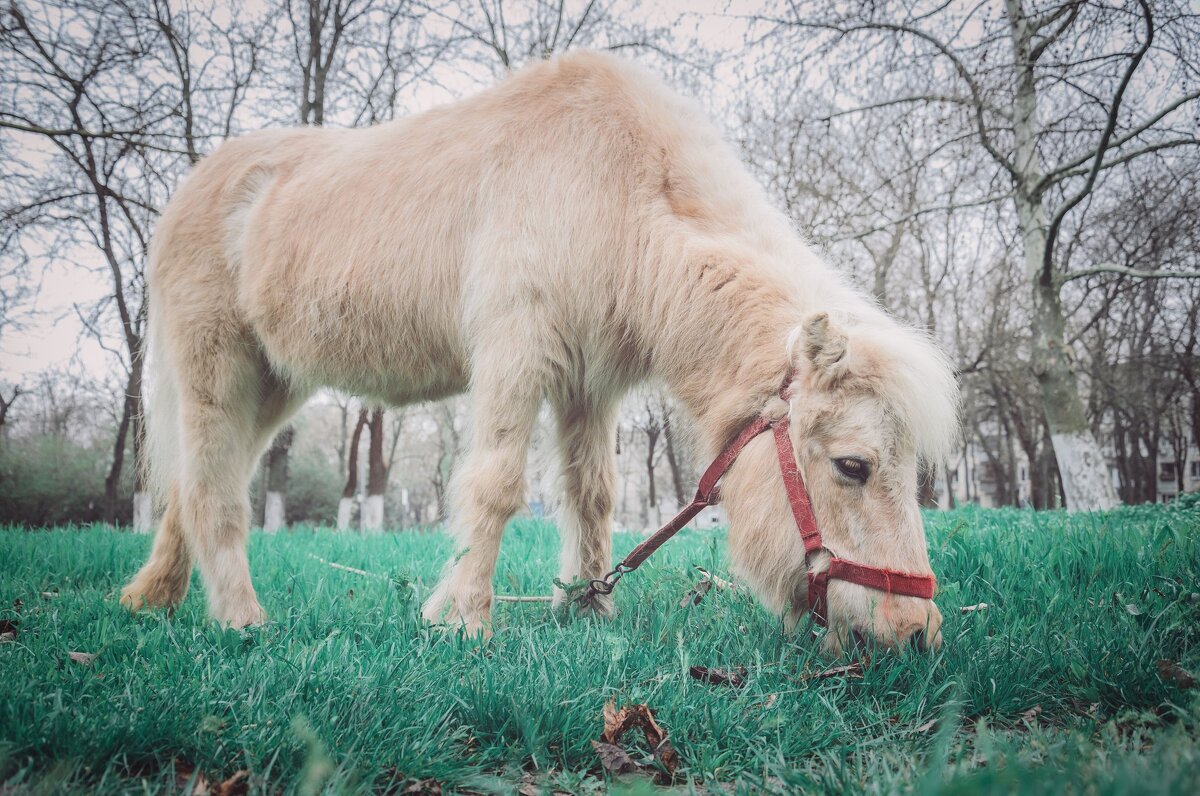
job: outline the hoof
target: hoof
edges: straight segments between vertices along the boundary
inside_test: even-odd
[[[467,637],[480,637],[486,639],[492,636],[490,617],[491,594],[476,595],[472,598],[450,595],[444,586],[439,585],[432,596],[427,600],[422,609],[422,617],[427,623],[447,631],[457,631]]]
[[[134,614],[145,608],[165,608],[172,611],[181,601],[184,595],[163,589],[145,585],[136,580],[122,588],[120,604]]]
[[[256,600],[248,604],[220,612],[210,611],[211,618],[223,627],[231,629],[241,629],[249,627],[264,625],[267,621],[267,615]]]
[[[590,597],[567,600],[565,596],[560,597],[557,593],[551,605],[556,609],[564,610],[575,616],[597,619],[608,621],[613,619],[616,612],[611,595],[595,595]]]

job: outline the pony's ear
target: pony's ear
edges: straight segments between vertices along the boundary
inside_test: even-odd
[[[809,317],[803,324],[804,336],[803,335],[804,354],[814,369],[830,375],[844,366],[847,350],[847,339],[844,333],[832,324],[827,313],[819,313]]]

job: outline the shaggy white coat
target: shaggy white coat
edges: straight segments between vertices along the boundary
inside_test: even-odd
[[[796,449],[826,542],[844,558],[919,573],[931,571],[916,496],[917,457],[940,461],[956,434],[956,388],[944,358],[924,336],[895,322],[844,282],[808,248],[699,111],[640,68],[611,56],[580,52],[527,68],[477,96],[403,120],[359,130],[295,129],[263,131],[228,141],[200,163],[176,192],[156,230],[151,256],[150,471],[167,506],[150,559],[122,594],[127,605],[175,604],[185,595],[193,562],[200,565],[212,617],[235,627],[264,621],[247,562],[248,486],[255,463],[276,430],[322,384],[398,405],[469,391],[473,432],[455,480],[451,528],[460,549],[425,608],[426,617],[487,631],[492,603],[492,579],[504,524],[523,503],[526,451],[539,406],[548,401],[555,411],[564,478],[561,578],[598,577],[611,567],[615,411],[621,395],[645,378],[660,379],[698,423],[704,455],[715,454],[739,428],[761,412],[790,413]],[[749,445],[725,480],[731,560],[769,609],[795,622],[805,607],[804,550],[788,508],[769,434]],[[922,629],[935,639],[941,617],[932,603],[834,582],[829,591],[833,647],[854,627],[890,644]],[[861,456],[873,470],[866,487],[845,480],[830,463],[837,456]],[[797,374],[790,408],[775,396],[789,370]]]

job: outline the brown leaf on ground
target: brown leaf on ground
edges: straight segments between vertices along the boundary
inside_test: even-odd
[[[43,599],[50,600],[54,599],[60,596],[57,591],[44,591],[40,593],[40,594]]]
[[[935,728],[937,724],[937,719],[932,719],[914,729],[914,733],[919,734],[926,734]]]
[[[443,792],[441,784],[435,779],[431,778],[418,780],[405,787],[401,792],[403,794],[413,794],[416,796],[440,796]]]
[[[706,579],[698,582],[684,597],[679,604],[681,608],[697,605],[702,601],[704,597],[711,589],[713,585],[712,581]]]
[[[960,607],[960,614],[966,614],[975,612],[986,611],[989,609],[989,605],[986,603],[978,603],[978,604]]]
[[[4,619],[0,619],[0,633],[11,633],[15,635],[19,626],[19,622],[12,620]]]
[[[15,638],[16,636],[15,632],[5,632],[0,634],[0,643],[8,643],[15,642]]]
[[[187,761],[179,758],[173,758],[175,786],[177,790],[185,788],[191,783],[191,788],[186,792],[192,796],[210,796],[211,792],[206,778],[203,772],[197,771],[194,765]]]
[[[212,796],[245,796],[249,791],[249,772],[246,770],[239,770],[222,782],[213,786],[210,792]]]
[[[709,572],[702,567],[696,566],[693,568],[700,573],[704,578],[720,589],[732,589],[736,588],[735,583],[723,579]]]
[[[1021,715],[1022,720],[1026,722],[1034,722],[1042,712],[1042,708],[1039,704],[1023,712]]]
[[[621,737],[630,730],[636,728],[641,730],[655,758],[663,768],[668,780],[672,779],[680,764],[677,752],[669,742],[668,735],[655,720],[652,711],[644,704],[623,705],[618,711],[615,706],[615,701],[610,701],[603,708],[604,728],[599,743],[620,748]],[[612,751],[607,749],[603,751],[593,742],[604,764],[603,754]]]
[[[1157,667],[1160,678],[1177,686],[1182,689],[1190,689],[1195,687],[1197,681],[1191,673],[1181,667],[1177,662],[1167,659],[1157,660]]]
[[[748,675],[745,667],[740,666],[735,670],[729,670],[699,666],[691,666],[688,674],[693,678],[714,685],[727,685],[733,688],[739,688],[743,686]]]
[[[83,652],[69,651],[68,654],[70,660],[83,665],[89,665],[93,663],[97,656],[96,654]]]
[[[843,666],[834,667],[818,672],[809,674],[800,678],[803,680],[817,680],[843,676],[850,679],[860,679],[863,677],[864,665],[864,661],[859,660]]]
[[[630,774],[640,770],[638,766],[623,748],[616,745],[593,740],[592,745],[598,756],[604,769],[611,774],[618,775]]]
[[[1141,609],[1137,605],[1130,603],[1125,606],[1126,612],[1134,616],[1138,616],[1142,614]]]
[[[20,598],[16,598],[13,602],[13,609],[16,613],[20,614],[23,608],[23,602]]]

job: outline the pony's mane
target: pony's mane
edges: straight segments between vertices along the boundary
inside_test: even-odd
[[[909,434],[919,458],[931,464],[942,465],[957,448],[960,433],[959,410],[959,390],[953,367],[939,346],[924,332],[887,318],[884,323],[873,322],[851,325],[848,331],[850,343],[865,342],[874,350],[878,373],[877,391],[882,402],[894,412],[902,429]]]
[[[845,335],[851,359],[870,372],[854,374],[863,378],[857,383],[865,384],[895,418],[900,429],[908,438],[921,461],[940,466],[955,452],[960,440],[959,389],[952,365],[939,346],[925,332],[901,323],[864,297],[842,295],[836,297],[844,301],[843,309],[834,309],[830,314],[839,331]],[[805,328],[797,327],[790,336],[789,348],[794,358],[802,349]]]

